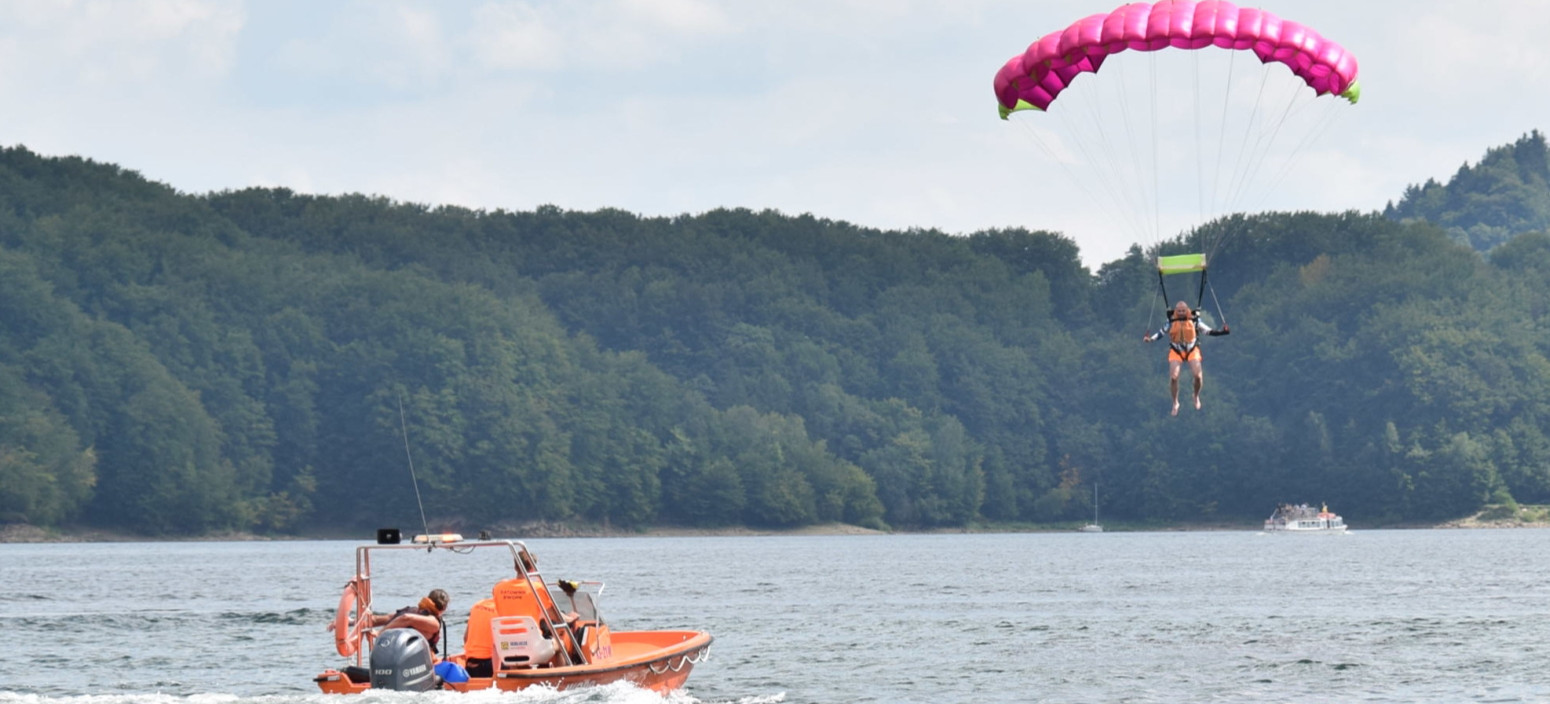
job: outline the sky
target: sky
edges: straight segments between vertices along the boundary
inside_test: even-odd
[[[1076,146],[1071,112],[998,117],[990,80],[1006,61],[1042,35],[1121,4],[1097,0],[358,0],[22,0],[0,3],[0,144],[114,163],[189,194],[259,186],[322,194],[365,193],[409,202],[499,210],[616,208],[656,217],[728,208],[771,209],[887,229],[934,229],[955,234],[1014,227],[1060,232],[1076,241],[1089,267],[1119,257],[1132,242],[1176,231],[1209,216],[1192,197],[1158,187],[1151,232],[1118,225],[1119,200],[1100,197],[1118,177]],[[1550,123],[1550,0],[1277,0],[1264,9],[1312,27],[1358,56],[1363,94],[1357,106],[1323,99],[1341,109],[1330,126],[1311,130],[1250,207],[1322,211],[1379,210],[1411,184],[1447,177],[1485,152]],[[1149,179],[1160,185],[1204,180],[1168,151]],[[1148,122],[1179,135],[1204,121],[1154,111]],[[1239,83],[1261,66],[1245,61],[1228,68]],[[1226,122],[1203,130],[1230,133]]]

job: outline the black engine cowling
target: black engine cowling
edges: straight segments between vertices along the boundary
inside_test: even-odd
[[[383,631],[377,637],[370,656],[370,678],[372,688],[399,691],[430,691],[436,686],[431,649],[429,643],[421,633],[411,628],[396,628]]]

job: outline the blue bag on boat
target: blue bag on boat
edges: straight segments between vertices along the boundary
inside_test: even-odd
[[[444,661],[435,665],[435,671],[436,675],[446,682],[453,683],[463,683],[469,681],[469,676],[466,669],[456,663],[448,661]]]

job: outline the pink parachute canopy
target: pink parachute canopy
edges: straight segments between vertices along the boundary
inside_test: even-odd
[[[1337,94],[1355,103],[1360,97],[1355,57],[1336,43],[1326,40],[1312,29],[1259,9],[1241,8],[1221,0],[1163,0],[1154,4],[1131,2],[1111,12],[1087,17],[1060,31],[1050,33],[1007,62],[995,76],[994,87],[1003,120],[1011,112],[1026,109],[1045,110],[1079,73],[1098,71],[1106,56],[1127,50],[1154,51],[1169,47],[1196,49],[1212,46],[1236,50],[1252,50],[1263,63],[1278,62],[1286,65],[1320,95]]]

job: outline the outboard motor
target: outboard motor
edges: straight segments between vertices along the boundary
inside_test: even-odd
[[[430,645],[423,634],[411,628],[396,628],[383,631],[377,637],[370,656],[371,688],[398,691],[428,691],[436,688]]]

